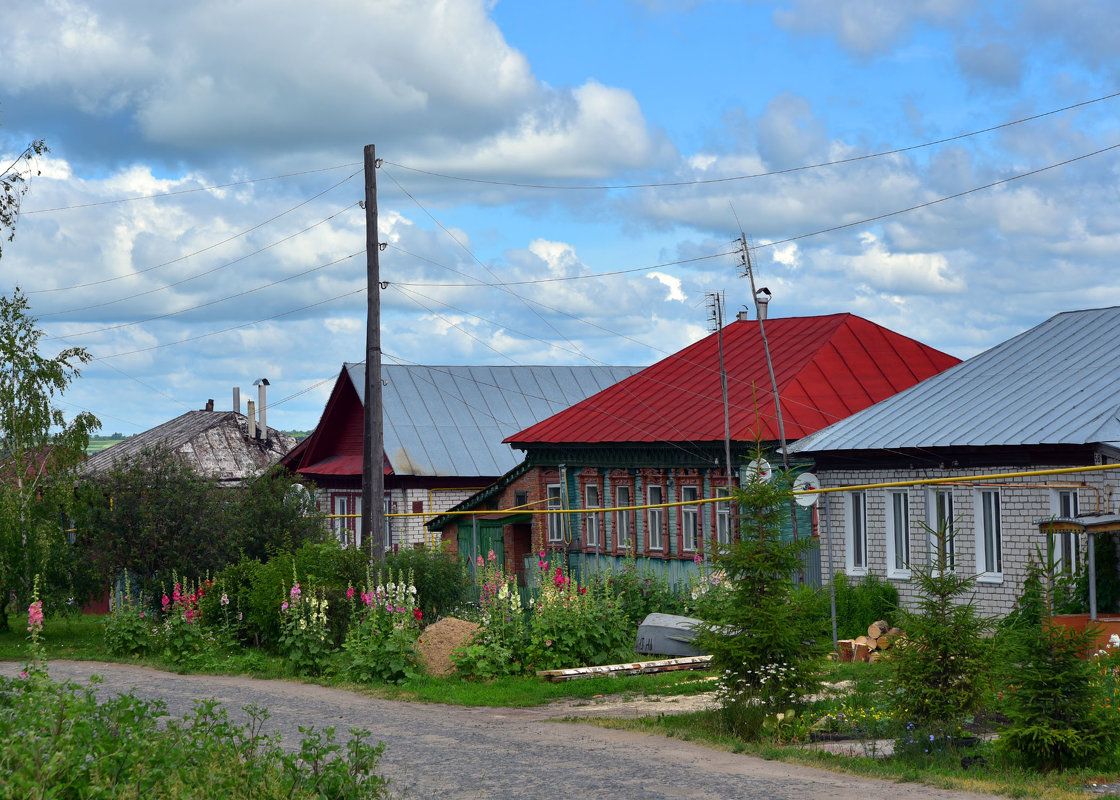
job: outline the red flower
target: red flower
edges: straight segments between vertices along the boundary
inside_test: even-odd
[[[422,611],[418,608],[413,609],[413,614],[416,621],[419,622],[422,620]]]

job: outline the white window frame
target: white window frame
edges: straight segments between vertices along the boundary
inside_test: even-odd
[[[331,530],[343,547],[352,547],[360,548],[362,544],[361,493],[350,491],[329,491],[331,508],[330,515],[358,515],[346,517],[337,517],[331,520]]]
[[[647,535],[648,551],[663,551],[665,547],[665,508],[648,508],[646,521],[648,529]],[[650,484],[647,488],[647,505],[659,505],[665,502],[663,486]]]
[[[564,515],[557,513],[550,513],[546,515],[547,521],[547,540],[549,544],[564,543]],[[546,489],[547,504],[546,508],[551,511],[562,509],[561,484],[547,484]]]
[[[974,515],[976,535],[976,564],[977,580],[983,582],[1003,583],[1002,560],[1002,530],[1000,493],[998,489],[977,489],[974,493]]]
[[[627,485],[620,485],[615,487],[616,509],[615,513],[616,529],[616,548],[620,550],[631,548],[631,511],[624,508],[632,505],[632,494],[631,487]]]
[[[1072,532],[1062,532],[1053,535],[1054,549],[1053,558],[1055,572],[1075,575],[1080,571],[1082,562],[1082,553],[1080,535]],[[1051,513],[1053,517],[1073,518],[1079,514],[1079,494],[1076,488],[1063,489],[1053,488],[1051,492]]]
[[[730,492],[727,487],[716,487],[716,496],[723,498],[712,505],[716,507],[714,511],[717,545],[729,545],[731,538]]]
[[[694,552],[698,549],[699,537],[699,509],[697,505],[686,505],[681,507],[682,549],[687,552]],[[681,502],[696,502],[699,498],[699,486],[686,485],[681,487]]]
[[[906,489],[891,490],[886,493],[886,531],[887,577],[897,579],[907,579],[911,578],[910,557],[909,493]]]
[[[585,546],[595,548],[600,547],[601,525],[598,513],[589,513],[584,515],[585,525]],[[585,488],[585,509],[596,509],[601,508],[599,488],[598,484],[587,484]]]
[[[926,522],[927,526],[926,549],[928,564],[933,565],[936,552],[936,534],[943,521],[950,536],[947,540],[946,556],[949,571],[955,571],[957,562],[956,555],[956,527],[954,495],[950,487],[931,487],[926,494]],[[934,569],[932,573],[937,574],[941,571]]]
[[[868,574],[866,495],[863,491],[847,492],[847,499],[845,513],[845,533],[846,567],[848,575],[861,576]]]

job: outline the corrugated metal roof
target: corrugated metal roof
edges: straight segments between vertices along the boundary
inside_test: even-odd
[[[1059,313],[1043,323],[948,370],[797,443],[790,451],[811,452],[847,450],[1071,444],[1120,441],[1120,406],[1115,391],[1120,379],[1120,307]]]
[[[522,460],[502,439],[636,373],[640,367],[596,366],[433,366],[382,365],[382,391],[385,453],[396,475],[456,476],[501,476]],[[364,396],[365,364],[345,364],[347,372],[359,397]]]
[[[960,360],[850,313],[823,316],[767,319],[765,328],[781,398],[786,437],[794,441],[954,365]],[[724,423],[717,334],[713,334],[560,413],[507,439],[516,445],[536,443],[595,442],[722,441]],[[723,328],[725,364],[728,374],[731,438],[740,441],[779,439],[773,393],[757,319],[733,322]]]
[[[248,418],[234,411],[198,411],[189,412],[89,456],[81,468],[84,473],[95,474],[106,471],[121,462],[138,455],[144,450],[159,447],[165,448],[200,474],[215,480],[234,481],[254,476],[273,464],[297,444],[294,437],[271,428],[266,439],[248,439]]]

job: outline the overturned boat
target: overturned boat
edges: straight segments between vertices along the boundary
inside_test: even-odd
[[[684,657],[706,655],[695,644],[693,640],[703,623],[699,619],[676,615],[657,613],[651,613],[639,625],[634,651],[639,654],[660,655],[672,657]]]

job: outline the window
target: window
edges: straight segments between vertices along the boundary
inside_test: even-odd
[[[719,545],[726,545],[730,543],[730,502],[726,499],[715,502],[715,509],[717,541]],[[728,498],[728,490],[724,487],[720,487],[716,489],[716,497]]]
[[[600,522],[598,513],[590,513],[585,515],[585,546],[597,548],[600,546]],[[585,509],[598,509],[600,505],[600,494],[598,485],[586,485],[585,490]]]
[[[564,515],[559,513],[551,513],[546,515],[547,519],[547,539],[549,543],[559,543],[564,541]],[[547,509],[551,511],[562,509],[561,492],[560,484],[547,485]]]
[[[910,578],[909,515],[907,490],[887,492],[886,518],[887,570],[889,578]]]
[[[664,508],[648,508],[647,513],[648,535],[648,549],[653,550],[664,550]],[[664,503],[664,494],[661,486],[649,486],[647,491],[648,505],[658,505]]]
[[[977,553],[977,571],[981,576],[981,580],[1002,580],[1002,553],[1000,507],[1000,496],[998,490],[978,490],[976,498]]]
[[[682,506],[682,546],[684,551],[696,551],[698,546],[699,532],[699,511],[696,505]],[[699,496],[698,486],[683,486],[681,500],[687,503],[695,503]]]
[[[847,566],[849,574],[864,574],[867,570],[866,498],[863,492],[850,492],[848,496],[846,528],[847,546]]]
[[[361,505],[361,494],[352,492],[331,493],[331,529],[335,536],[344,547],[361,547],[362,542]]]
[[[631,546],[630,538],[631,524],[631,511],[623,508],[632,505],[631,490],[629,486],[617,486],[616,491],[616,506],[620,509],[616,511],[617,549],[625,549]]]
[[[928,528],[927,547],[927,555],[931,568],[936,572],[942,569],[955,570],[955,517],[953,497],[951,490],[938,488],[929,490],[927,497],[927,524]]]
[[[1080,569],[1081,552],[1079,535],[1071,532],[1054,533],[1053,542],[1053,559],[1055,571],[1075,575]],[[1076,489],[1051,489],[1051,512],[1054,517],[1069,518],[1076,517],[1079,512],[1078,493]]]

